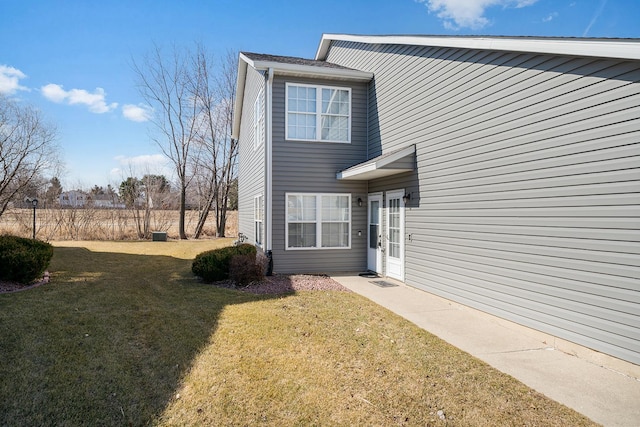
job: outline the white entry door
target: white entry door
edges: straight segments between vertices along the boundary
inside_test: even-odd
[[[378,273],[382,273],[382,203],[382,194],[368,194],[368,251],[367,264],[368,270]]]
[[[391,191],[386,193],[387,212],[386,225],[386,275],[393,278],[404,281],[404,207],[402,202],[402,198],[404,194],[404,190]]]

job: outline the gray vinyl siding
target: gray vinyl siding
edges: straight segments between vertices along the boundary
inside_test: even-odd
[[[290,77],[276,76],[273,86],[273,251],[274,271],[278,273],[314,273],[348,271],[360,271],[366,269],[366,231],[367,211],[366,204],[367,186],[366,182],[355,182],[337,181],[336,172],[366,160],[366,143],[367,85],[362,83],[357,84],[334,80],[313,80]],[[334,143],[285,140],[285,86],[287,82],[343,87],[350,87],[352,96],[351,143]],[[340,249],[285,250],[286,214],[285,193],[351,193],[351,249]],[[359,207],[357,203],[358,198],[363,199],[363,206]]]
[[[265,75],[248,66],[246,78],[245,97],[242,109],[242,117],[239,138],[239,156],[238,189],[239,194],[238,207],[239,211],[238,215],[239,227],[238,231],[248,237],[247,243],[255,243],[254,211],[254,197],[260,194],[264,195],[265,171],[265,142],[258,149],[254,149],[254,103],[262,88],[264,94],[265,80]],[[263,103],[266,98],[263,94]]]
[[[406,233],[413,236],[406,244],[405,280],[408,284],[635,363],[640,363],[640,62],[411,46],[389,46],[334,42],[329,52],[328,61],[376,74],[369,93],[369,157],[416,143],[417,172],[369,182],[369,193],[405,187],[413,195],[406,209]]]

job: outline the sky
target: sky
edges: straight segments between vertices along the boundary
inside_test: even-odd
[[[111,184],[116,187],[133,172],[140,177],[146,172],[171,176],[171,171],[158,146],[151,141],[149,115],[153,113],[137,92],[132,64],[138,62],[156,46],[169,49],[173,46],[189,48],[200,42],[215,57],[221,58],[229,51],[243,51],[313,58],[323,33],[379,35],[389,34],[541,36],[640,38],[640,0],[325,0],[321,2],[298,0],[101,0],[0,0],[0,93],[18,102],[35,106],[58,131],[58,143],[65,169],[60,178],[65,190],[84,189]]]

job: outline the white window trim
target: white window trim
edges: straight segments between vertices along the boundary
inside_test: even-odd
[[[352,237],[352,218],[353,212],[351,194],[349,193],[307,193],[293,192],[291,193],[285,193],[285,250],[297,251],[300,250],[342,250],[351,249]],[[289,247],[289,231],[288,208],[288,196],[315,196],[316,198],[316,245],[315,247]],[[342,196],[348,198],[349,215],[348,228],[348,245],[344,247],[322,247],[322,220],[321,216],[322,210],[322,204],[321,202],[322,196]],[[343,223],[348,221],[339,221]]]
[[[262,101],[263,97],[263,90],[261,89],[258,94],[254,103],[254,122],[253,126],[254,132],[254,150],[256,150],[263,144],[264,138],[264,110]]]
[[[317,85],[287,82],[285,92],[285,140],[290,141],[313,142],[335,143],[350,144],[351,142],[352,124],[352,91],[350,87],[337,86]],[[289,138],[288,118],[289,114],[288,107],[288,95],[290,86],[316,88],[316,112],[314,113],[316,117],[316,139]],[[348,90],[349,102],[347,141],[333,140],[325,140],[321,139],[321,135],[322,99],[321,93],[322,89]]]
[[[264,235],[263,237],[264,229],[264,199],[262,194],[254,196],[254,232],[255,234],[254,238],[254,242],[257,246],[262,248],[264,243]],[[257,225],[258,223],[262,224],[262,232],[258,233]],[[258,217],[259,212],[261,214]]]

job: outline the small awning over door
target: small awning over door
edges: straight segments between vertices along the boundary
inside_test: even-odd
[[[369,180],[412,171],[415,169],[415,144],[411,146],[382,155],[359,164],[355,165],[337,173],[336,178],[339,180]]]

